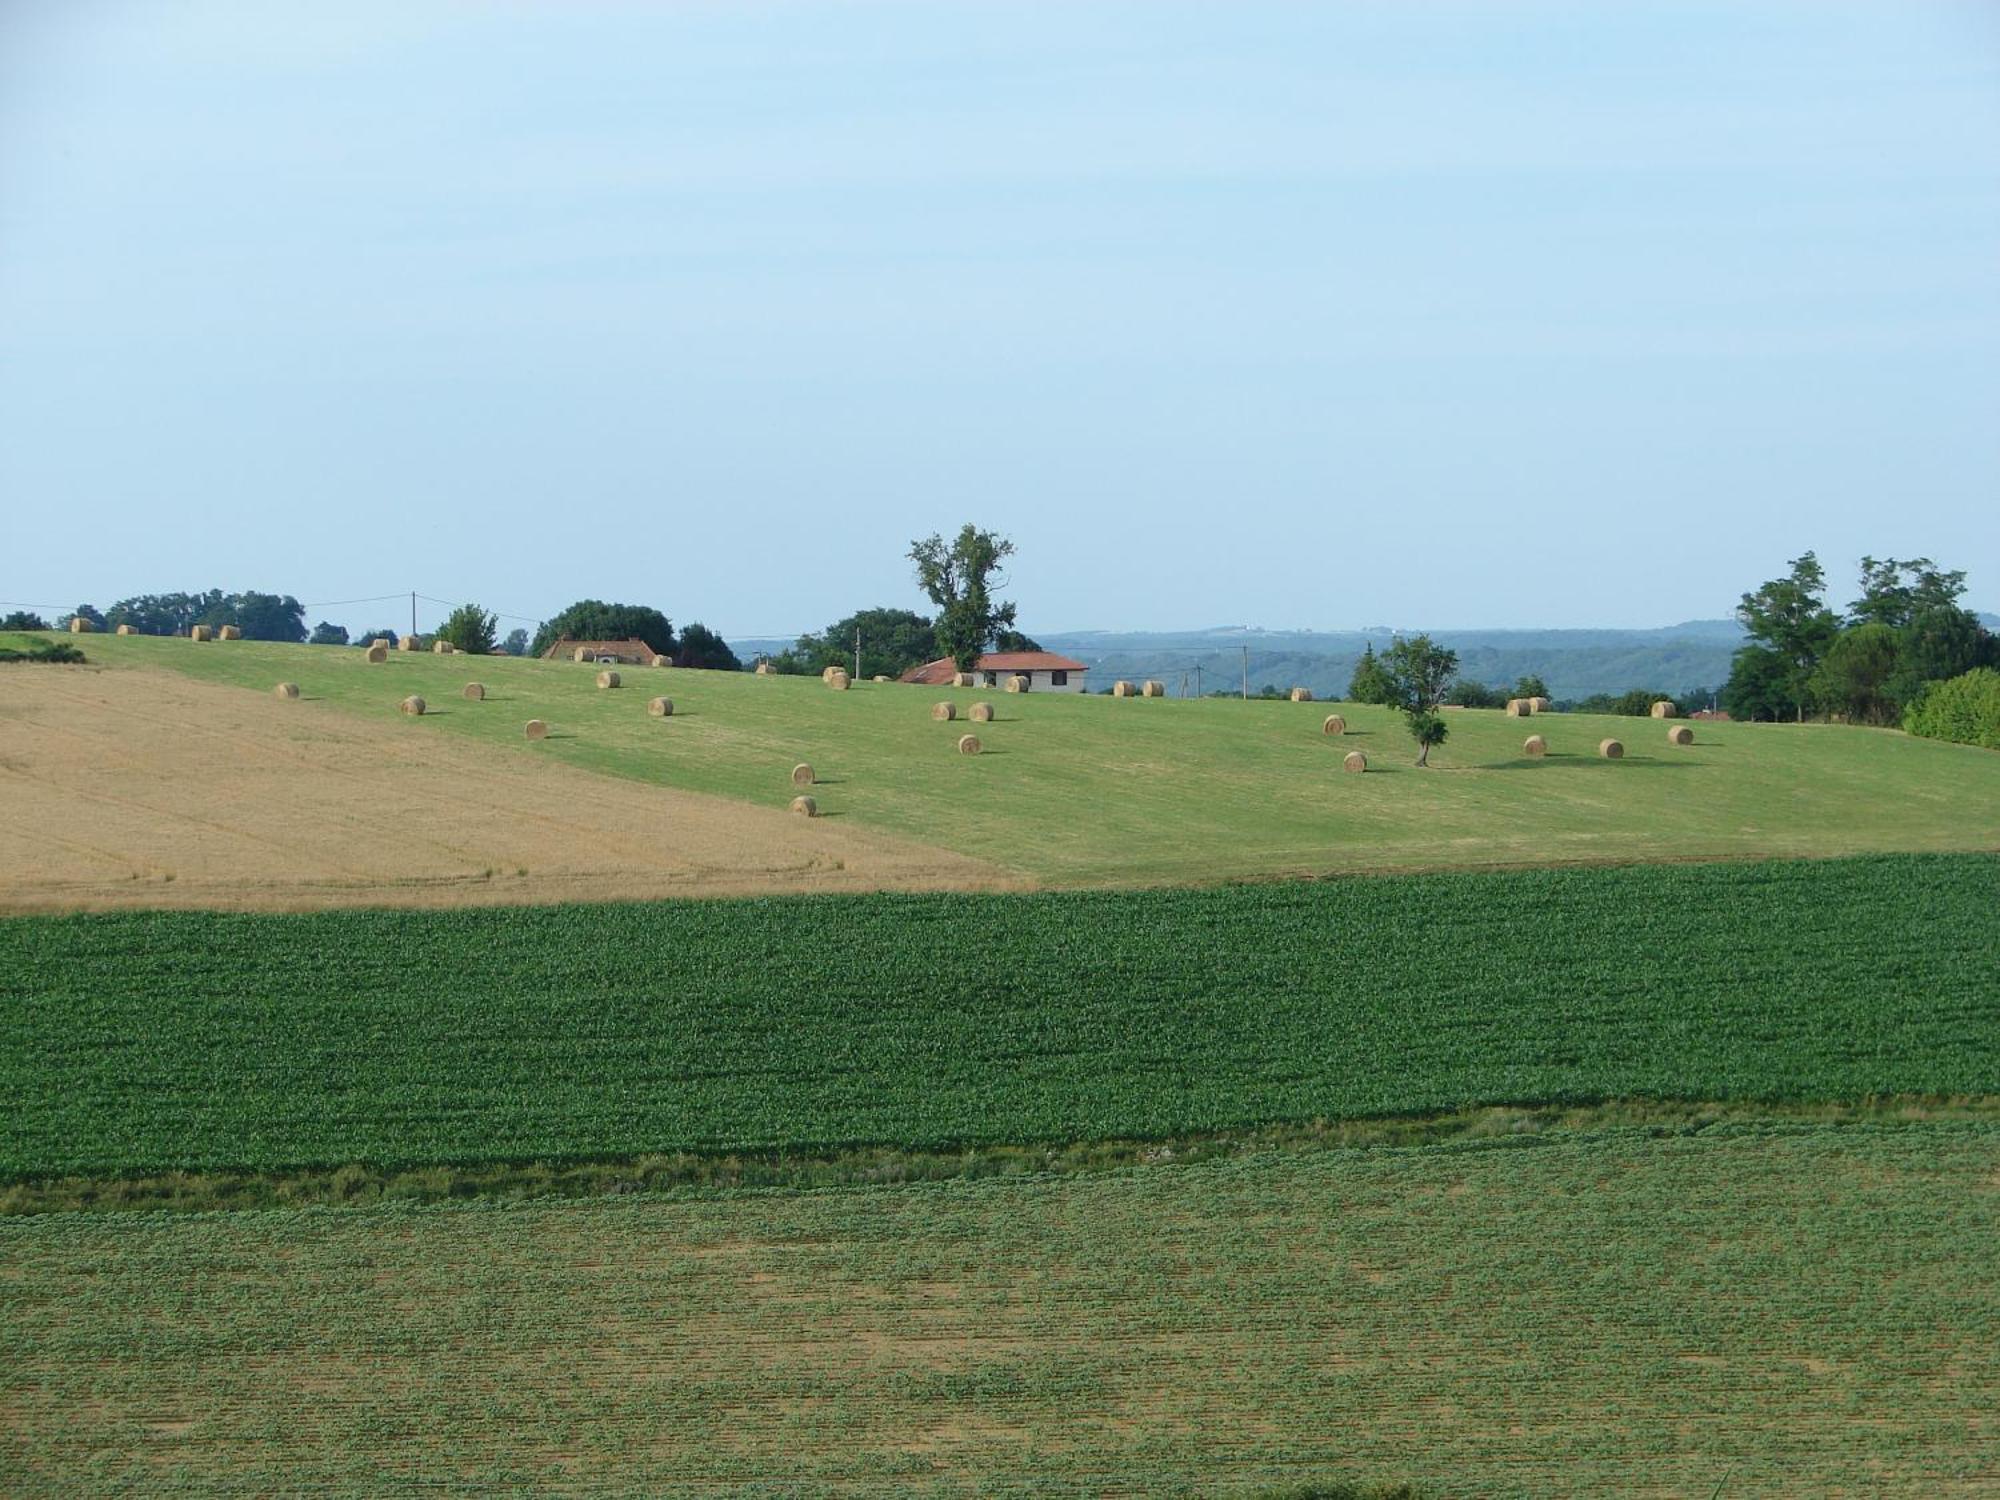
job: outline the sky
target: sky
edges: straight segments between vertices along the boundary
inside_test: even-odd
[[[581,596],[650,604],[736,636],[799,634],[872,604],[923,606],[905,555],[912,539],[973,521],[1015,541],[1005,581],[1027,632],[1215,626],[1642,627],[1728,614],[1739,594],[1815,548],[1844,604],[1860,555],[1927,556],[1970,573],[1969,605],[2000,611],[2000,6],[1980,3],[1069,3],[250,4],[8,0],[0,32],[0,598],[49,608],[207,586],[289,593],[357,630],[408,616],[364,599],[414,590],[532,623]]]

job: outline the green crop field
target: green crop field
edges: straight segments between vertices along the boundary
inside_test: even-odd
[[[378,1494],[415,1488],[643,1493],[1236,1495],[1327,1480],[1413,1481],[1434,1495],[1990,1495],[1999,1484],[2000,1134],[1992,1124],[1715,1129],[1675,1140],[1613,1130],[1472,1148],[1339,1151],[1046,1179],[792,1193],[650,1196],[582,1203],[134,1216],[72,1214],[0,1221],[0,1457],[11,1493],[181,1489]]]
[[[1659,721],[1557,714],[1527,722],[1487,710],[1452,713],[1452,738],[1423,772],[1395,715],[1371,706],[1031,695],[864,684],[839,694],[810,679],[631,668],[618,691],[596,690],[593,669],[571,663],[399,654],[372,668],[357,649],[94,636],[83,643],[97,664],[167,668],[264,694],[281,678],[301,684],[297,714],[360,713],[398,722],[399,733],[472,737],[511,755],[549,757],[609,774],[782,807],[792,764],[808,760],[826,781],[815,793],[826,812],[990,860],[1053,884],[1154,883],[1269,874],[1647,859],[1814,855],[1887,851],[2000,849],[2000,754],[1844,726],[1699,724],[1694,746],[1672,748]],[[931,722],[931,703],[993,701],[1000,719],[978,728],[988,752],[970,759],[952,751],[966,724]],[[415,691],[442,711],[404,721],[395,706]],[[528,717],[548,719],[556,733],[535,746],[521,737]],[[1531,730],[1550,740],[1547,760],[1524,759],[1520,744]],[[1368,754],[1368,775],[1343,775],[1338,762],[1350,748]],[[645,700],[656,692],[675,698],[674,718],[650,719]],[[1324,737],[1319,724],[1336,707],[1349,719],[1347,736]],[[1599,760],[1595,746],[1608,735],[1626,743],[1623,762]],[[484,703],[465,703],[457,689],[475,677],[492,690]]]
[[[125,1175],[171,1170],[592,1159],[653,1151],[1090,1140],[1509,1103],[1616,1099],[1817,1100],[2000,1093],[2000,998],[1993,964],[2000,858],[1965,855],[1436,875],[1127,892],[794,898],[645,905],[292,915],[157,913],[0,921],[0,981],[6,1026],[0,1176]]]

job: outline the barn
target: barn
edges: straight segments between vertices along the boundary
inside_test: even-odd
[[[1009,677],[1019,675],[1028,678],[1029,690],[1080,693],[1085,692],[1084,679],[1088,669],[1085,664],[1055,653],[1034,651],[1030,652],[996,652],[981,656],[975,665],[975,675],[982,686],[1003,687]],[[907,671],[899,681],[923,685],[950,685],[958,669],[952,658],[940,658]]]

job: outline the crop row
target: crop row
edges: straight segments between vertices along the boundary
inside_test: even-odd
[[[1809,1100],[2000,1092],[2000,858],[1931,855],[1835,861],[1422,876],[1182,890],[1011,896],[835,897],[594,907],[293,915],[166,913],[0,921],[0,1176],[589,1159],[665,1150],[808,1149],[1155,1137],[1263,1123],[1400,1114],[1490,1103],[1586,1102],[1621,1097]]]
[[[531,1205],[138,1217],[62,1214],[0,1223],[9,1315],[0,1322],[0,1390],[13,1492],[189,1489],[378,1494],[424,1488],[672,1494],[1232,1494],[1331,1478],[1410,1479],[1440,1495],[1680,1494],[1786,1494],[1991,1492],[2000,1274],[1991,1175],[2000,1140],[1989,1123],[1716,1131],[1682,1140],[1621,1131],[1465,1148],[1328,1152],[1072,1178]]]

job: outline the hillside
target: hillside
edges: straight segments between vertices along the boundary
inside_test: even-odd
[[[1207,881],[1247,876],[1575,862],[2000,848],[2000,755],[1876,730],[1820,725],[1701,724],[1691,747],[1671,747],[1659,721],[1559,714],[1528,723],[1490,710],[1453,713],[1451,740],[1422,772],[1397,717],[1382,708],[1346,705],[1347,734],[1321,734],[1327,703],[1150,700],[941,690],[870,684],[835,693],[814,679],[640,668],[616,691],[597,690],[592,669],[571,663],[401,655],[371,667],[355,649],[95,637],[90,668],[9,668],[79,673],[143,705],[148,690],[127,668],[165,669],[255,695],[306,741],[359,715],[396,746],[477,747],[499,766],[552,763],[644,784],[783,810],[797,762],[814,766],[821,812],[852,826],[969,856],[1014,876],[1054,885]],[[0,792],[25,811],[46,800],[49,786],[17,777],[0,780]],[[50,775],[90,792],[90,755],[78,751]],[[963,712],[983,697],[999,710],[994,723],[969,725]],[[958,736],[976,727],[986,752],[973,758],[955,753]],[[414,719],[396,708],[413,691],[440,710]],[[1546,760],[1522,757],[1523,737],[1532,730],[1549,740]],[[531,745],[521,732],[529,716],[550,721],[551,738]],[[1627,743],[1625,760],[1600,760],[1595,748],[1608,735]],[[300,683],[304,699],[280,704],[269,692],[280,679]],[[484,703],[463,702],[458,689],[475,676],[491,689]],[[1369,774],[1343,775],[1342,755],[1364,750]],[[649,717],[648,696],[671,693],[673,717]],[[929,709],[953,700],[961,719],[935,723]],[[368,802],[366,778],[350,779],[350,796]],[[116,753],[150,754],[142,740]]]

